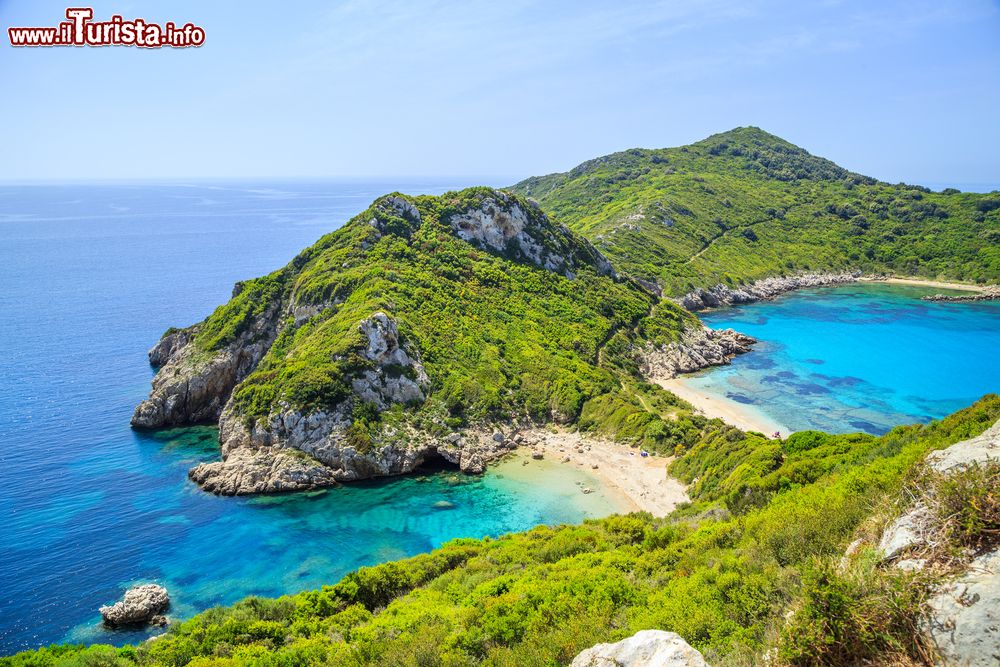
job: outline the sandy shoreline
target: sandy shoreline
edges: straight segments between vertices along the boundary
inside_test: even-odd
[[[891,277],[893,278],[861,278],[865,282],[877,282],[913,286],[919,286],[964,291],[983,292],[983,286],[964,283],[959,283],[939,281],[926,279]]]
[[[719,419],[744,431],[757,431],[769,436],[778,431],[784,438],[792,432],[789,428],[756,410],[751,406],[745,405],[722,396],[715,395],[695,388],[682,377],[665,380],[656,380],[657,384],[691,404],[700,412],[706,416]]]
[[[532,452],[541,451],[545,459],[576,467],[597,478],[605,494],[615,497],[627,511],[645,511],[657,516],[665,516],[680,503],[688,500],[685,484],[667,475],[666,467],[671,459],[654,456],[642,457],[639,450],[621,444],[574,432],[538,428],[523,432],[528,444],[519,449],[517,455],[525,458],[530,466]]]

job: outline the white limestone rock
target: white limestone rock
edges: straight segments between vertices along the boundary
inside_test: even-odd
[[[833,274],[804,274],[793,276],[780,276],[766,278],[734,288],[724,284],[719,284],[713,287],[699,289],[674,300],[681,306],[691,311],[695,311],[732,305],[749,303],[772,298],[786,292],[802,288],[834,285],[855,282],[861,276],[859,272]]]
[[[709,667],[700,653],[675,633],[658,630],[645,630],[616,643],[599,644],[580,653],[571,663],[571,667]]]
[[[926,628],[939,653],[938,665],[961,667],[994,667],[1000,663],[1000,550],[995,550],[974,559],[966,572],[943,587],[929,602],[929,615]]]
[[[113,627],[117,627],[152,623],[160,625],[166,625],[166,619],[161,615],[168,609],[170,602],[168,593],[165,588],[156,584],[144,584],[130,588],[125,594],[121,600],[109,606],[102,606],[99,610],[106,625]]]

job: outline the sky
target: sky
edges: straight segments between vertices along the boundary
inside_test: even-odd
[[[0,0],[0,181],[147,178],[259,178],[483,175],[504,184],[527,176],[566,170],[585,160],[626,148],[679,146],[737,126],[755,125],[846,167],[891,182],[1000,187],[1000,1],[877,1],[679,0],[675,1],[379,0],[260,2],[249,0],[94,0],[95,19],[117,15],[157,22],[194,23],[206,29],[206,43],[201,48],[148,50],[129,47],[11,48],[5,31],[8,26],[52,26],[64,19],[66,4],[40,0]]]

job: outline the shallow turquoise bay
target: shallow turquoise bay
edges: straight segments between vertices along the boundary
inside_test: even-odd
[[[760,340],[754,350],[733,360],[732,364],[699,373],[688,380],[692,387],[748,405],[791,430],[817,429],[833,432],[862,431],[879,435],[900,424],[930,421],[967,406],[985,394],[1000,391],[1000,302],[925,302],[919,297],[942,291],[938,289],[887,284],[860,283],[844,286],[796,291],[773,300],[705,313],[702,318],[712,328],[733,328]]]

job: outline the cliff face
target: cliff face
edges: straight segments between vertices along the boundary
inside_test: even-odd
[[[217,422],[235,386],[255,368],[271,345],[277,332],[278,306],[274,304],[234,341],[221,350],[207,355],[193,343],[198,330],[197,325],[191,328],[167,333],[148,353],[150,364],[160,369],[153,381],[150,396],[136,407],[130,423],[135,427],[149,429]]]
[[[485,427],[504,400],[514,412],[524,403],[514,392],[533,373],[539,377],[547,412],[572,416],[580,405],[563,406],[555,392],[582,373],[608,373],[593,366],[593,351],[618,330],[626,334],[637,318],[650,313],[655,299],[638,285],[620,280],[607,260],[588,243],[550,220],[531,202],[500,191],[477,189],[439,198],[392,195],[377,200],[370,209],[272,275],[237,285],[232,300],[199,325],[167,333],[148,354],[158,370],[149,397],[136,408],[131,424],[141,429],[219,422],[221,460],[196,466],[189,477],[206,489],[224,495],[297,490],[368,478],[408,473],[435,456],[473,473],[508,450],[509,440]],[[423,345],[432,350],[434,368],[425,365]]]

